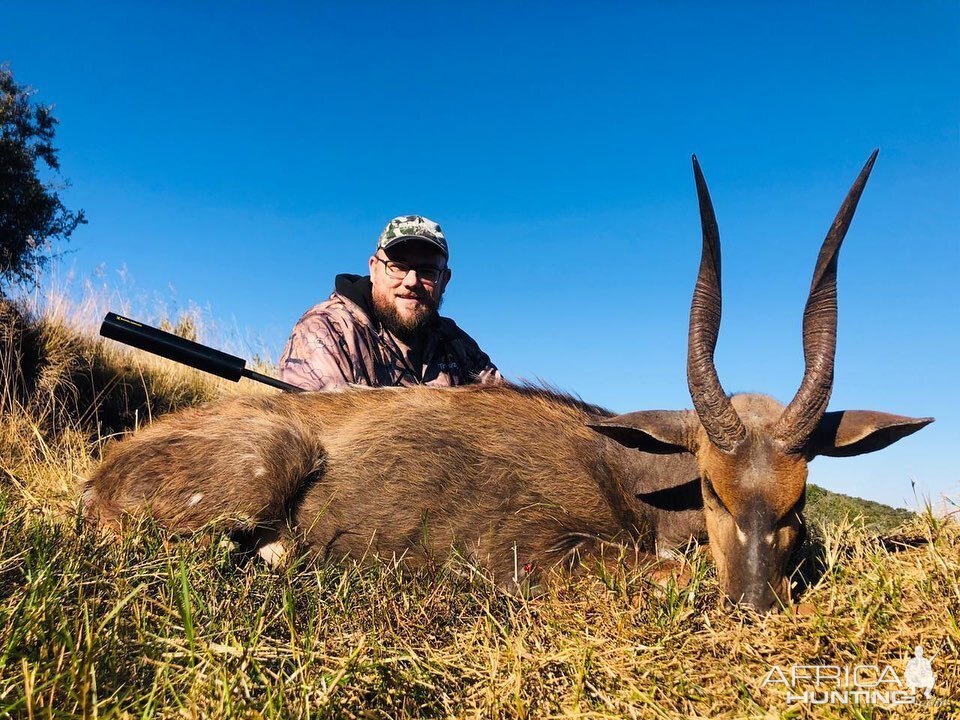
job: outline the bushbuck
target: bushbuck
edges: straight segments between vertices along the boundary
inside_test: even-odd
[[[588,557],[602,560],[610,543],[638,549],[644,559],[693,539],[707,539],[727,598],[763,610],[789,601],[789,558],[803,538],[802,512],[808,462],[816,455],[847,456],[879,450],[933,421],[867,411],[825,412],[832,387],[837,318],[836,279],[838,253],[876,156],[875,151],[855,181],[821,247],[803,319],[804,376],[797,394],[786,407],[764,394],[725,394],[712,361],[721,318],[720,243],[712,204],[696,157],[692,158],[702,224],[702,255],[690,314],[687,374],[694,410],[635,412],[619,416],[546,388],[500,385],[449,388],[387,388],[235,398],[169,415],[110,448],[83,493],[86,517],[117,531],[128,517],[149,515],[175,532],[190,532],[217,520],[232,532],[253,528],[264,556],[294,544],[327,558],[399,557],[414,565],[436,561],[455,549],[507,587],[540,577],[546,568],[577,568]]]

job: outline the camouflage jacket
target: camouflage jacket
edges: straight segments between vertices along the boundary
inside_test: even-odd
[[[310,391],[337,389],[347,384],[378,386],[417,385],[450,386],[481,382],[499,382],[502,378],[486,353],[450,319],[442,317],[426,340],[421,367],[413,367],[404,352],[403,345],[373,319],[370,278],[353,275],[337,275],[334,293],[326,300],[309,309],[296,324],[280,359],[281,379]]]

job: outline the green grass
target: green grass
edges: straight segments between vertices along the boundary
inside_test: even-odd
[[[14,716],[393,717],[445,716],[746,717],[786,711],[781,692],[759,687],[773,663],[889,663],[900,669],[915,643],[940,654],[938,696],[945,718],[959,711],[960,676],[954,660],[960,635],[956,622],[960,605],[960,535],[955,524],[921,516],[904,529],[919,545],[898,551],[850,526],[825,528],[819,583],[806,593],[798,611],[760,617],[723,610],[709,561],[701,550],[691,557],[692,584],[658,590],[637,576],[589,580],[562,585],[533,600],[500,594],[481,578],[467,579],[441,568],[430,574],[406,575],[390,564],[364,570],[348,564],[305,564],[278,572],[242,559],[212,535],[172,543],[156,528],[144,528],[121,541],[105,540],[68,522],[52,522],[6,496],[0,504],[0,713]],[[839,705],[818,717],[861,717]]]

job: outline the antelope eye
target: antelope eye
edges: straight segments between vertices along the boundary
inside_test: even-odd
[[[703,480],[702,485],[705,495],[712,499],[717,506],[725,512],[729,513],[729,512],[715,490],[712,483],[708,477],[705,476],[701,479]]]
[[[710,494],[711,496],[716,497],[716,493],[710,480],[705,474],[702,478],[702,485],[706,492]]]

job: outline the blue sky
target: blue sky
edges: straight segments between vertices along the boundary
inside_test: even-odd
[[[129,291],[167,298],[169,308],[197,303],[228,327],[258,339],[245,350],[278,352],[298,315],[328,294],[337,272],[361,272],[381,227],[395,214],[420,213],[439,221],[448,234],[454,276],[443,307],[511,377],[541,378],[616,411],[690,407],[684,372],[687,313],[699,254],[699,225],[689,155],[698,154],[712,193],[724,243],[724,315],[716,362],[727,391],[761,391],[789,401],[802,377],[800,319],[818,246],[857,171],[876,146],[881,153],[839,261],[840,329],[833,409],[864,408],[937,418],[936,424],[878,454],[850,459],[819,459],[811,467],[811,480],[836,490],[897,504],[913,504],[912,478],[921,493],[960,495],[960,474],[951,455],[960,442],[957,389],[960,186],[960,7],[955,3],[418,3],[188,4],[166,3],[68,4],[34,2],[6,5],[0,32],[0,59],[56,109],[68,204],[85,209],[91,223],[77,232],[64,265],[82,277],[104,268],[111,283],[123,267]]]

